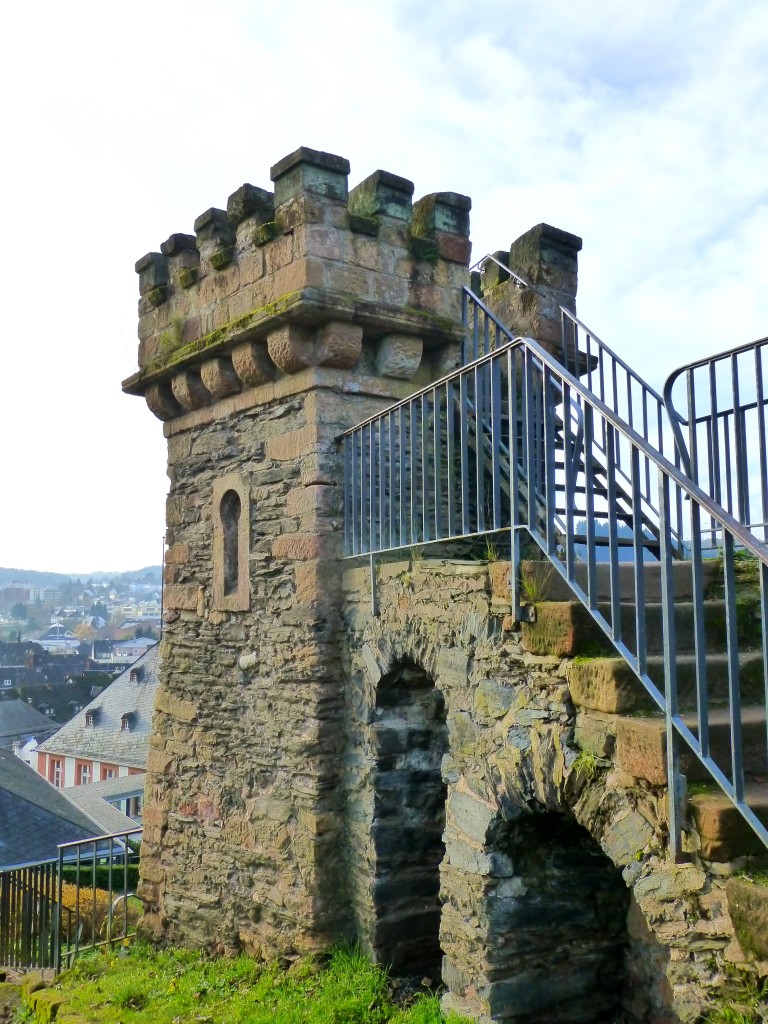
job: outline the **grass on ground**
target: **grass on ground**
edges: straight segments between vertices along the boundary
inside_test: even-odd
[[[94,1024],[132,1024],[142,1022],[157,1024],[367,1024],[440,1024],[446,1020],[458,1024],[462,1018],[442,1015],[437,995],[419,995],[403,1007],[396,1004],[388,975],[357,951],[337,950],[324,967],[312,960],[299,961],[287,970],[242,956],[231,959],[213,958],[201,952],[177,949],[158,951],[139,943],[120,951],[84,954],[55,986],[67,1000],[72,1011],[79,1012]]]

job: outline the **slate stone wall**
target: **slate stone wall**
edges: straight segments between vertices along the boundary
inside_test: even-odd
[[[575,702],[568,680],[569,659],[531,654],[511,620],[506,587],[508,563],[466,563],[420,559],[382,564],[376,573],[380,617],[371,616],[368,569],[352,567],[344,575],[346,733],[357,744],[345,767],[349,870],[355,877],[353,897],[356,927],[371,953],[385,961],[389,950],[376,933],[375,893],[382,877],[392,886],[396,871],[378,856],[373,842],[362,840],[382,826],[375,799],[377,776],[378,688],[389,680],[395,665],[419,666],[445,707],[449,743],[441,772],[446,789],[444,855],[440,868],[439,944],[444,955],[442,977],[449,990],[444,1004],[483,1020],[568,1021],[620,1019],[631,1022],[695,1020],[726,979],[730,964],[743,960],[728,913],[724,882],[732,867],[704,862],[693,852],[689,863],[673,864],[666,854],[666,789],[619,767],[612,752],[618,716],[601,715]]]
[[[272,166],[274,193],[246,184],[230,196],[226,210],[211,208],[195,220],[195,235],[176,234],[139,261],[139,371],[123,384],[127,393],[141,395],[163,424],[168,446],[167,544],[160,679],[147,774],[142,865],[143,932],[171,942],[275,955],[314,951],[353,934],[342,851],[346,833],[342,767],[346,745],[340,639],[343,470],[339,433],[449,370],[458,359],[462,334],[460,286],[467,278],[469,198],[452,193],[435,193],[412,203],[413,183],[380,170],[349,191],[346,159],[303,148]]]

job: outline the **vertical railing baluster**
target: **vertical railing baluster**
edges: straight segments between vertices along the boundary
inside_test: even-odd
[[[768,455],[766,451],[766,431],[764,386],[762,364],[762,349],[759,345],[755,350],[756,406],[758,437],[758,460],[760,479],[761,518],[763,540],[768,542]]]
[[[489,369],[491,376],[491,441],[492,513],[493,529],[498,530],[502,527],[501,493],[501,446],[502,442],[501,419],[501,382],[500,378],[501,364],[499,359],[495,357],[489,364]]]
[[[634,573],[635,623],[635,641],[638,670],[641,674],[647,674],[647,647],[645,597],[645,539],[643,533],[642,517],[636,514],[632,516]],[[640,499],[640,452],[633,444],[630,451],[632,508],[638,510]]]
[[[588,402],[584,407],[584,454],[585,476],[585,527],[587,550],[587,585],[588,607],[593,611],[597,606],[597,597],[598,591],[596,573],[595,529],[595,512],[594,505],[595,493],[594,450],[594,413],[592,405]]]
[[[468,382],[469,374],[466,370],[459,376],[459,400],[460,404],[459,413],[460,444],[461,516],[461,532],[466,535],[470,532],[469,474],[469,442],[468,438],[469,424],[469,413]]]
[[[681,789],[679,737],[675,724],[678,715],[674,583],[672,563],[673,553],[671,536],[669,476],[660,471],[660,490],[659,499],[661,554],[661,588],[664,647],[664,677],[665,726],[667,754],[667,778],[669,813],[669,844],[673,860],[679,859],[682,849],[682,796]]]
[[[546,553],[551,556],[555,554],[557,543],[555,532],[556,515],[555,458],[556,449],[555,438],[555,403],[554,388],[551,369],[545,366],[542,379],[543,387],[543,463],[544,497],[546,516],[544,536],[546,543]]]
[[[431,448],[429,435],[430,423],[428,400],[428,393],[423,392],[419,403],[421,420],[421,463],[422,467],[421,482],[421,521],[422,527],[421,536],[422,542],[428,542],[431,538],[429,507],[430,501],[430,487],[429,454]]]
[[[744,797],[744,778],[741,707],[736,585],[734,567],[734,539],[730,532],[726,531],[723,538],[723,556],[724,590],[726,621],[726,645],[730,718],[731,760],[732,782],[735,800],[742,801]]]
[[[606,472],[608,519],[610,601],[611,611],[611,635],[614,640],[621,640],[622,636],[618,542],[618,533],[616,512],[618,508],[615,465],[615,453],[616,445],[615,428],[609,423],[606,440]]]
[[[691,498],[690,503],[691,531],[691,565],[694,623],[694,646],[698,736],[702,757],[709,757],[709,707],[706,646],[706,627],[704,597],[700,510],[698,502]]]
[[[454,405],[455,397],[453,379],[448,379],[445,384],[446,424],[447,478],[447,500],[448,504],[447,517],[448,536],[453,537],[456,533],[456,488],[455,484],[456,470],[456,454]]]
[[[440,408],[438,389],[433,388],[431,393],[432,401],[433,436],[433,468],[434,488],[433,499],[434,511],[433,534],[435,539],[441,539],[444,535],[442,527],[443,509],[443,487],[442,482],[443,476],[441,468],[442,454],[442,416]]]

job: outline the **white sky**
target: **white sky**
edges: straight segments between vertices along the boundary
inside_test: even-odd
[[[415,180],[417,196],[446,189],[471,195],[474,257],[505,246],[529,227],[543,220],[583,236],[578,311],[591,328],[657,386],[683,361],[768,334],[768,3],[764,0],[515,0],[487,5],[447,0],[208,0],[136,0],[124,5],[92,0],[28,0],[3,6],[0,87],[3,103],[0,175],[5,210],[0,258],[2,313],[0,565],[71,572],[136,568],[160,561],[164,528],[165,450],[161,426],[140,399],[122,396],[119,382],[136,369],[136,259],[175,231],[191,231],[194,218],[247,181],[270,189],[269,166],[301,144],[336,153],[351,160],[350,187],[379,167]]]

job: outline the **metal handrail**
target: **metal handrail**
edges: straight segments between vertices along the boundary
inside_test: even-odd
[[[684,467],[688,475],[703,487],[715,500],[754,532],[761,530],[764,540],[768,540],[768,464],[765,413],[768,397],[763,368],[763,349],[768,343],[767,337],[680,366],[669,375],[664,386],[664,401]],[[682,377],[685,381],[685,410],[682,414],[674,405],[673,390]],[[752,513],[752,501],[759,499],[760,515],[755,518]],[[716,525],[710,522],[709,528],[715,544]],[[682,428],[687,428],[687,442]],[[740,359],[751,355],[754,359]]]
[[[756,559],[761,587],[760,627],[768,635],[768,548],[533,339],[518,337],[344,433],[346,555],[368,555],[424,543],[509,530],[515,562],[520,529],[526,529],[631,668],[665,718],[668,757],[670,842],[673,853],[680,853],[682,820],[679,764],[682,744],[710,776],[767,846],[768,832],[749,804],[742,741],[739,635],[747,614],[736,598],[735,552],[738,546]],[[721,530],[730,744],[728,763],[710,747],[706,616],[700,526],[702,515],[717,521]],[[616,482],[617,454],[622,446],[627,453],[631,498],[637,510],[643,483],[649,475],[658,486],[659,506],[656,540],[661,566],[661,599],[658,608],[645,599],[644,554],[650,541],[641,515],[631,518],[633,604],[628,608],[619,588],[621,506]],[[685,611],[675,599],[672,562],[682,528],[690,539],[693,636],[695,725],[685,720],[680,710],[677,683],[676,618]],[[573,442],[571,418],[557,413],[576,400],[584,415],[584,456],[579,469],[566,457],[558,467],[557,452],[569,453]],[[598,587],[596,522],[606,520],[610,593],[604,601]],[[584,501],[586,574],[577,568],[574,528],[578,499]],[[605,482],[597,480],[596,438],[605,446]],[[663,667],[654,663],[654,642],[662,642]],[[519,607],[518,581],[513,573],[513,602]]]

